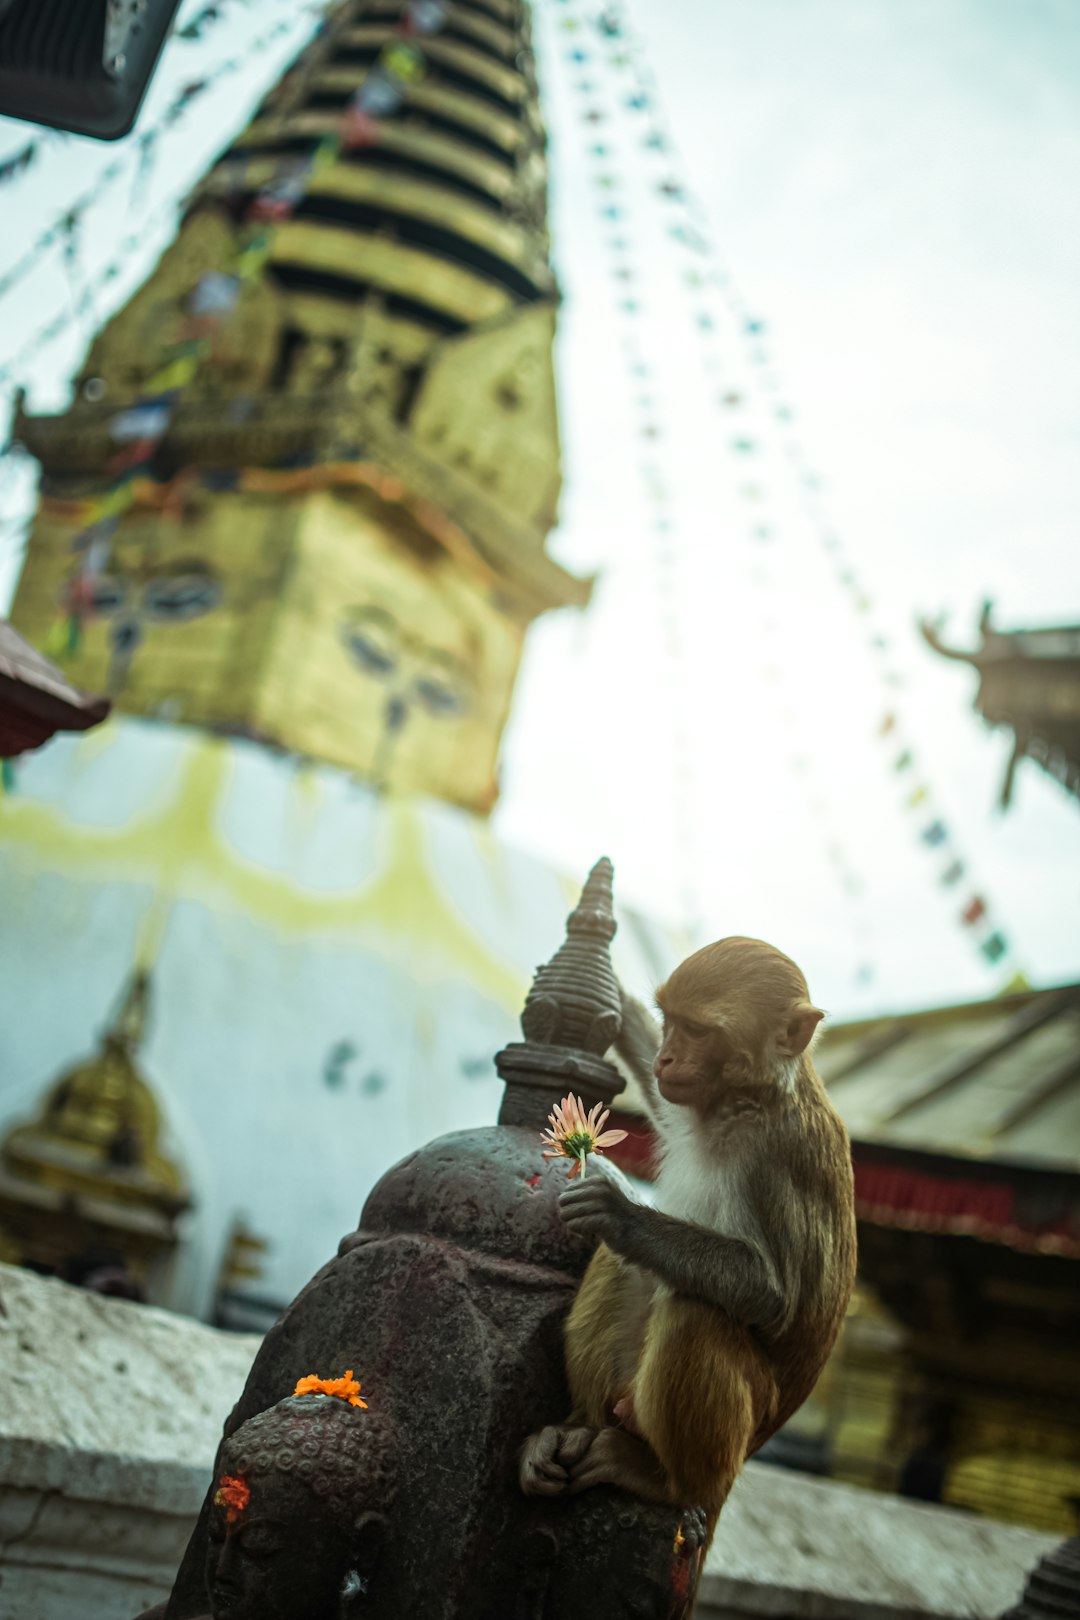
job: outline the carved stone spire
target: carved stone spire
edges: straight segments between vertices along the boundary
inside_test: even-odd
[[[621,997],[610,959],[609,944],[617,928],[612,907],[612,863],[601,857],[590,873],[577,906],[568,919],[567,938],[549,962],[538,969],[524,1006],[521,1020],[525,1041],[509,1045],[495,1057],[496,1066],[507,1087],[499,1117],[500,1124],[541,1124],[556,1101],[570,1090],[581,1096],[587,1107],[596,1102],[609,1103],[623,1088],[622,1076],[604,1057],[621,1027]]]

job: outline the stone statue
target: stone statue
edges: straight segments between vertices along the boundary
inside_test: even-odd
[[[394,1485],[394,1450],[387,1424],[370,1411],[356,1412],[346,1401],[329,1394],[315,1393],[287,1399],[244,1423],[222,1447],[219,1476],[208,1527],[209,1544],[205,1575],[213,1620],[293,1620],[302,1613],[309,1620],[341,1620],[363,1612],[383,1541]]]
[[[194,1620],[205,1613],[208,1570],[217,1620],[320,1620],[360,1614],[387,1620],[684,1620],[691,1610],[701,1557],[693,1516],[606,1487],[554,1501],[524,1497],[517,1484],[517,1453],[526,1436],[567,1411],[561,1325],[592,1249],[561,1222],[556,1201],[567,1180],[566,1160],[543,1158],[541,1133],[551,1109],[569,1091],[605,1107],[623,1086],[620,1074],[603,1057],[620,1025],[620,995],[607,952],[613,933],[610,862],[600,861],[591,873],[561,949],[537,975],[522,1017],[525,1037],[494,1060],[507,1087],[497,1126],[443,1136],[392,1168],[370,1193],[358,1228],[299,1295],[265,1339],[226,1429],[210,1488],[164,1614],[168,1620]],[[368,1410],[306,1405],[288,1397],[310,1373],[334,1380],[355,1367]],[[251,1492],[243,1513],[265,1512],[276,1551],[260,1571],[244,1564],[256,1518],[228,1520],[230,1477]],[[277,1436],[297,1433],[303,1422],[317,1422],[320,1436],[348,1437],[348,1463],[327,1440],[334,1469],[306,1474],[303,1445]]]

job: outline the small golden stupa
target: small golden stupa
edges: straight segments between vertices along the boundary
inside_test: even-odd
[[[6,1259],[52,1273],[68,1274],[78,1260],[118,1265],[142,1283],[152,1265],[175,1246],[177,1219],[189,1203],[181,1170],[160,1151],[162,1116],[149,1086],[138,1070],[137,1055],[144,1037],[149,1008],[149,975],[141,969],[132,977],[118,1016],[105,1033],[96,1056],[67,1070],[48,1090],[36,1119],[12,1128],[0,1146],[0,1251]]]

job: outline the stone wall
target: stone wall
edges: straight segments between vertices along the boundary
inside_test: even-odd
[[[127,1620],[167,1594],[204,1495],[223,1421],[241,1391],[259,1340],[253,1336],[226,1335],[163,1311],[93,1295],[7,1266],[0,1270],[0,1620]]]
[[[222,1333],[183,1317],[94,1295],[8,1267],[0,1268],[0,1620],[127,1620],[167,1594],[204,1494],[222,1423],[243,1385],[259,1339]],[[698,1620],[767,1616],[774,1620],[992,1620],[1019,1596],[1026,1574],[1055,1538],[751,1463],[726,1508],[702,1583]]]
[[[768,1616],[772,1620],[994,1620],[1019,1598],[1028,1573],[1058,1538],[947,1508],[932,1507],[752,1462],[741,1476],[725,1508],[703,1575],[695,1620],[740,1620],[744,1616]]]

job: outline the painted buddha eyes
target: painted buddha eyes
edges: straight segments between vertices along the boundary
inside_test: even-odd
[[[388,625],[381,624],[376,621],[363,620],[346,627],[344,634],[345,644],[360,667],[377,676],[386,677],[393,673],[398,664],[398,651]]]
[[[158,578],[147,585],[144,592],[143,603],[145,613],[152,618],[176,622],[190,620],[211,610],[221,599],[220,583],[206,570],[193,571]]]
[[[99,575],[89,584],[89,605],[94,615],[111,616],[126,610],[132,618],[175,623],[187,622],[208,612],[220,602],[222,595],[220,583],[209,570],[200,564],[182,564],[172,572],[159,574],[144,584],[118,575]]]
[[[92,611],[97,614],[109,614],[122,607],[126,594],[125,583],[121,580],[108,577],[102,577],[94,582],[91,591],[91,601]]]
[[[468,706],[464,692],[457,690],[449,684],[434,677],[427,676],[418,678],[415,684],[415,693],[425,708],[434,715],[451,716],[463,713]]]
[[[345,646],[358,666],[366,673],[393,686],[395,699],[402,708],[416,704],[435,718],[451,718],[464,714],[469,709],[469,677],[466,669],[453,655],[403,637],[396,621],[381,608],[356,609],[343,627],[342,638]]]

